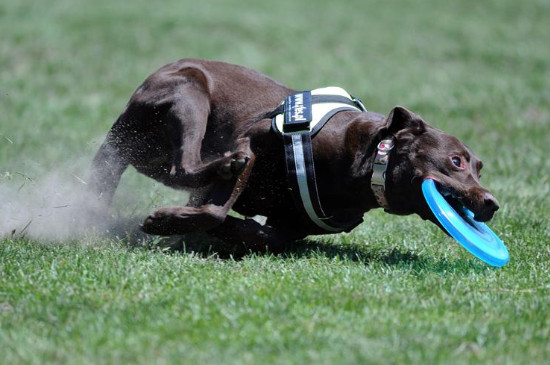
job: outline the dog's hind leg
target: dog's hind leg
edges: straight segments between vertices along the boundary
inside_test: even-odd
[[[167,115],[172,131],[172,146],[173,150],[171,176],[170,181],[182,187],[198,188],[208,185],[217,179],[231,180],[241,173],[250,158],[245,149],[240,148],[238,141],[235,147],[230,136],[221,136],[217,144],[220,149],[226,148],[225,154],[207,163],[203,163],[201,156],[202,143],[205,136],[210,113],[210,100],[204,80],[198,76],[201,72],[193,69],[179,70],[190,82],[184,83],[178,87]]]
[[[215,181],[210,186],[203,188],[200,196],[194,195],[187,206],[177,206],[161,208],[148,217],[141,228],[146,233],[160,235],[169,235],[182,234],[199,231],[207,231],[216,227],[223,223],[228,218],[227,214],[245,187],[254,164],[255,157],[250,148],[249,143],[249,139],[246,137],[238,140],[237,145],[238,151],[250,157],[243,171],[238,175],[229,180],[222,179]]]

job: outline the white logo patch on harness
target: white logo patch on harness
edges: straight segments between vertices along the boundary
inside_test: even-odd
[[[286,119],[283,126],[283,131],[286,133],[291,133],[293,132],[307,130],[312,119],[312,103],[311,92],[307,91],[293,94],[287,97],[285,101],[285,115]]]

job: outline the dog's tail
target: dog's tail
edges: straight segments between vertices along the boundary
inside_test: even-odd
[[[111,202],[116,189],[120,181],[121,176],[129,164],[123,153],[123,149],[120,144],[120,136],[117,132],[117,126],[120,121],[120,116],[107,135],[103,143],[94,157],[89,173],[88,180],[89,188],[90,192],[96,196],[102,206],[109,206]]]

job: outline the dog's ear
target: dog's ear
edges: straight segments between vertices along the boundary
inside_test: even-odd
[[[417,115],[413,113],[407,109],[401,106],[395,106],[391,111],[389,115],[386,120],[386,124],[385,129],[391,134],[397,137],[400,135],[407,134],[419,135],[426,131],[426,125],[424,121]]]

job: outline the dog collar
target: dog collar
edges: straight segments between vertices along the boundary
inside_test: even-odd
[[[388,211],[389,209],[389,205],[385,193],[385,189],[386,173],[389,160],[390,152],[395,146],[394,137],[390,136],[381,140],[377,146],[377,151],[374,159],[373,168],[373,173],[371,179],[371,188],[379,205]]]
[[[322,208],[318,193],[312,147],[312,139],[329,120],[337,113],[343,111],[366,111],[362,103],[337,86],[290,94],[278,108],[271,113],[273,130],[283,136],[288,183],[295,203],[315,225],[327,232],[336,232],[349,231],[361,223],[362,218],[351,221],[343,222],[326,215]]]

